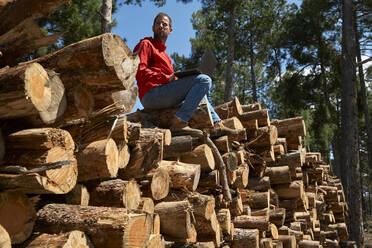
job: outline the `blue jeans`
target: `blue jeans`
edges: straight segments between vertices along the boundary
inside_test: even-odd
[[[141,104],[147,109],[160,109],[173,107],[182,103],[181,108],[176,112],[176,116],[184,121],[188,122],[202,99],[205,98],[208,104],[211,114],[213,122],[219,121],[221,120],[207,99],[206,95],[211,86],[211,80],[209,76],[202,74],[194,76],[185,77],[175,81],[172,81],[167,84],[160,85],[153,88],[142,97]]]

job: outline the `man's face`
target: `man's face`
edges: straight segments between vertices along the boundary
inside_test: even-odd
[[[160,38],[161,39],[167,38],[170,33],[172,32],[172,28],[170,25],[168,17],[164,16],[157,18],[154,25],[153,25],[152,29],[154,33],[154,37],[158,39]]]

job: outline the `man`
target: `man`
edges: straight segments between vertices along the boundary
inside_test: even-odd
[[[214,124],[220,122],[221,120],[209,103],[206,97],[207,92],[211,86],[211,80],[209,76],[202,74],[186,77],[179,79],[175,76],[171,60],[165,51],[166,47],[165,44],[169,34],[173,32],[171,19],[166,13],[160,13],[155,17],[152,29],[155,37],[146,37],[139,42],[134,49],[134,53],[139,50],[140,61],[136,77],[139,90],[139,97],[144,108],[149,109],[161,109],[176,106],[182,103],[181,107],[176,113],[170,124],[170,130],[187,130],[189,120],[203,98],[207,100],[211,113]]]

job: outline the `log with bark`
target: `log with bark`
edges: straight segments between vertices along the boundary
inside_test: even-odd
[[[258,110],[254,111],[251,111],[242,113],[240,116],[238,116],[239,119],[242,123],[244,127],[246,122],[247,127],[248,125],[247,124],[255,120],[257,120],[258,124],[259,127],[268,126],[270,125],[270,120],[268,110]]]
[[[90,201],[92,206],[120,207],[124,207],[129,210],[133,210],[138,208],[141,198],[141,193],[140,189],[138,185],[134,180],[130,181],[126,181],[119,179],[115,179],[101,182],[91,190],[91,194]]]
[[[268,216],[252,216],[242,215],[234,218],[233,223],[234,223],[234,227],[238,228],[249,229],[257,229],[261,231],[268,231],[270,223],[267,217]]]
[[[32,118],[33,122],[50,124],[53,123],[62,117],[67,106],[64,87],[58,75],[51,71],[48,73],[39,63],[30,63],[26,65],[20,65],[7,69],[2,69],[0,72],[0,107],[0,118],[4,119],[26,117]]]
[[[186,240],[193,236],[194,231],[195,233],[195,228],[192,221],[191,214],[191,205],[186,199],[185,201],[169,202],[161,202],[155,206],[155,212],[159,215],[161,223],[161,233],[170,239],[182,240],[182,239]]]
[[[182,188],[186,188],[191,191],[195,191],[198,185],[200,177],[201,172],[199,164],[193,164],[185,163],[174,161],[170,161],[162,160],[159,164],[159,168],[165,169],[168,173],[170,178],[171,188],[176,189]]]
[[[43,207],[37,214],[37,220],[35,226],[35,231],[52,234],[57,234],[61,232],[66,232],[76,230],[84,231],[90,238],[95,247],[111,248],[132,247],[145,247],[153,227],[153,221],[150,215],[144,214],[129,214],[126,209],[120,208],[99,207],[57,204],[50,204]]]
[[[302,117],[294,117],[296,118],[292,118],[281,120],[273,120],[270,124],[276,126],[278,130],[278,136],[281,137],[289,137],[302,136],[306,136],[306,128],[305,123]]]
[[[201,145],[201,140],[195,137],[192,137],[188,135],[189,136],[176,136],[171,138],[171,141],[169,145],[165,145],[164,147],[163,156],[164,159],[177,157],[181,154],[186,153],[191,153],[194,149],[200,145]]]
[[[23,193],[19,191],[4,191],[0,193],[0,224],[6,231],[9,234],[12,244],[19,244],[25,241],[31,234],[34,226],[36,215],[34,207],[32,201]],[[2,234],[0,240],[6,243],[6,234],[0,231]]]
[[[241,115],[243,112],[242,108],[239,101],[237,97],[235,97],[232,101],[224,103],[224,104],[214,107],[215,112],[218,114],[221,119],[227,119],[232,117]]]
[[[270,180],[270,184],[274,185],[277,184],[291,183],[291,179],[290,168],[287,166],[279,166],[277,167],[266,167],[265,172],[265,176],[269,176]]]
[[[191,152],[183,154],[180,157],[180,161],[187,163],[196,164],[200,164],[201,170],[203,172],[209,172],[215,169],[215,162],[212,151],[207,144],[203,144],[201,145],[197,147]]]
[[[42,234],[33,239],[27,243],[26,248],[36,248],[41,247],[56,248],[60,247],[69,248],[73,248],[77,247],[82,248],[94,248],[90,240],[85,233],[77,230],[75,230],[70,232],[58,234]]]
[[[145,180],[140,181],[142,195],[148,197],[150,197],[155,200],[160,200],[164,198],[168,195],[170,186],[170,178],[167,169],[163,168],[158,168],[149,172],[146,176]]]
[[[234,235],[231,248],[258,248],[259,246],[259,231],[256,229],[247,229],[235,228],[234,231]]]
[[[69,204],[76,205],[87,206],[89,205],[90,195],[89,191],[88,191],[87,187],[81,184],[76,184],[74,188],[67,194],[66,195],[66,203]]]
[[[79,174],[78,175],[78,181],[81,182],[94,179],[107,178],[112,178],[117,176],[118,170],[118,152],[116,144],[112,139],[105,139],[90,143],[85,146],[79,151],[77,155],[78,167]]]

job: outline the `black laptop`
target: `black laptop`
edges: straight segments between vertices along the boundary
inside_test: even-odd
[[[217,64],[217,61],[215,56],[209,47],[205,52],[203,56],[199,67],[174,73],[176,77],[181,78],[194,75],[205,74],[211,77],[213,73]]]

